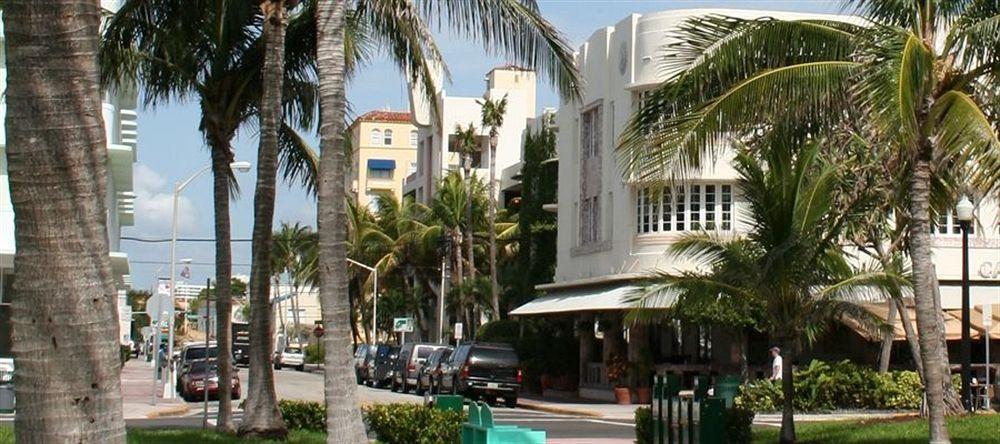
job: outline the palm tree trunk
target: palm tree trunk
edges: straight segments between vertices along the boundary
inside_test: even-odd
[[[327,443],[368,443],[361,413],[358,406],[349,327],[351,320],[347,298],[348,269],[346,260],[347,220],[345,210],[345,159],[343,146],[345,110],[346,106],[344,41],[345,21],[345,0],[320,0],[317,4],[317,64],[319,80],[320,112],[320,136],[321,156],[319,168],[317,217],[318,221],[320,298],[325,329],[323,340],[325,351],[324,394],[326,410]]]
[[[930,443],[946,443],[950,442],[945,420],[946,408],[944,401],[945,384],[951,384],[947,374],[942,371],[946,368],[947,361],[942,362],[942,357],[947,355],[941,349],[941,338],[944,332],[938,322],[938,314],[935,309],[930,238],[930,215],[929,208],[931,171],[929,162],[925,156],[916,160],[910,186],[910,254],[912,261],[913,289],[915,301],[921,353],[925,376],[925,387],[929,416]]]
[[[280,324],[280,328],[283,335],[287,335],[287,330],[286,328],[284,314],[282,308],[282,303],[278,301],[277,306],[277,311],[278,313],[277,317]],[[280,297],[280,279],[279,275],[275,274],[274,279],[274,284],[273,297]],[[272,308],[269,303],[269,309]]]
[[[213,180],[215,245],[217,314],[216,327],[216,339],[218,346],[219,398],[217,430],[229,433],[233,431],[231,397],[231,358],[232,354],[231,331],[232,300],[231,295],[232,262],[231,257],[231,232],[229,206],[232,153],[227,137],[209,137],[211,147]]]
[[[467,154],[466,157],[464,170],[466,177],[466,231],[464,240],[467,251],[466,255],[468,266],[467,274],[470,280],[474,279],[476,275],[474,256],[474,238],[473,207],[473,189],[472,184],[473,178],[471,172],[471,154]]]
[[[501,318],[499,303],[499,296],[497,279],[496,258],[496,239],[495,222],[497,206],[496,185],[496,168],[495,163],[496,147],[492,142],[496,137],[496,128],[491,129],[490,158],[489,209],[489,266],[490,270],[492,320],[497,320]]]
[[[453,237],[454,243],[452,250],[454,253],[454,260],[455,264],[453,276],[453,282],[458,291],[458,299],[455,305],[455,323],[463,320],[464,316],[462,312],[464,301],[464,287],[461,282],[464,278],[463,271],[462,244],[462,236],[461,229],[456,226],[456,232]]]
[[[296,343],[300,342],[300,336],[301,332],[300,323],[300,316],[298,298],[299,294],[299,290],[297,285],[293,285],[292,289],[292,293],[291,302],[293,314],[293,322],[294,334],[296,341]]]
[[[892,345],[895,338],[894,333],[892,331],[884,337],[880,354],[879,363],[879,373],[886,373],[888,372],[891,355]],[[896,314],[894,300],[890,298],[887,302],[887,322],[890,326],[894,325]]]
[[[897,311],[898,311],[905,334],[908,343],[915,363],[916,370],[922,382],[925,381],[925,378],[918,340],[916,333],[914,330],[912,321],[901,297],[894,295],[893,300]]]
[[[793,361],[797,357],[796,340],[792,339],[784,341],[785,349],[785,353],[782,364],[782,382],[781,380],[783,398],[782,413],[782,419],[780,432],[779,443],[784,444],[796,443],[796,435],[794,421],[794,384]]]
[[[262,95],[260,113],[260,135],[257,164],[257,174],[254,207],[254,219],[251,273],[249,286],[250,300],[250,328],[255,334],[250,335],[250,357],[249,380],[244,418],[239,430],[240,436],[276,439],[282,439],[288,434],[277,405],[273,368],[270,361],[274,345],[270,288],[273,222],[276,191],[278,132],[281,122],[285,29],[286,21],[284,0],[263,0],[260,5],[264,16],[263,33],[265,51],[262,72]]]
[[[14,377],[18,411],[14,421],[17,442],[125,443],[125,427],[121,405],[117,299],[110,263],[106,226],[107,152],[98,80],[97,55],[100,15],[97,2],[40,2],[22,0],[5,2],[3,14],[7,50],[6,143],[11,199],[16,216],[14,230],[16,246],[12,300],[13,352],[18,367]]]

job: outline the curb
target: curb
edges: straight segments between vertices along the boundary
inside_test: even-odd
[[[164,417],[180,416],[186,413],[190,410],[190,406],[185,404],[172,407],[166,408],[154,411],[147,414],[146,418],[152,419]]]
[[[603,415],[595,411],[575,409],[559,407],[532,402],[519,402],[518,407],[529,410],[540,411],[550,413],[572,415],[596,418],[603,418]]]

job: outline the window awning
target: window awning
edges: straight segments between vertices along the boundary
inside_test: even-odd
[[[961,339],[961,311],[947,309],[942,313],[945,325],[945,336],[947,341],[956,341]],[[980,340],[986,332],[982,322],[982,312],[977,308],[970,317],[970,335],[972,340]],[[864,304],[864,308],[883,322],[888,322],[888,304],[884,303],[870,304]],[[880,339],[862,326],[857,321],[848,318],[843,321],[862,336],[871,341],[876,341]],[[905,341],[905,333],[900,316],[894,315],[893,329],[894,341]],[[916,312],[911,300],[907,300],[906,305],[907,316],[916,329]],[[989,333],[992,339],[1000,339],[1000,329],[996,320]],[[1000,305],[995,305],[993,309],[1000,309]],[[994,320],[1000,319],[1000,316],[994,315]]]
[[[367,162],[367,166],[369,170],[395,170],[396,166],[395,160],[385,159],[369,159]]]
[[[550,291],[548,295],[540,297],[517,308],[508,314],[514,316],[519,316],[599,311],[629,310],[634,306],[624,299],[639,287],[631,285],[623,285],[612,287],[602,286]],[[668,308],[676,298],[668,296],[658,297],[655,306],[649,308]]]

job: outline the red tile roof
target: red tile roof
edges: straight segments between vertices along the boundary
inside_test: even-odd
[[[365,113],[356,119],[355,122],[365,121],[374,122],[411,123],[411,113],[407,112],[386,111],[380,110],[374,110]]]

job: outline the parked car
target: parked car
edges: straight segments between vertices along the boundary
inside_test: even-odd
[[[390,346],[386,344],[376,344],[368,347],[367,353],[361,366],[361,377],[362,381],[365,385],[372,386],[375,378],[375,372],[377,357],[380,355],[388,354],[390,350]]]
[[[356,382],[359,384],[363,383],[366,371],[367,361],[369,346],[368,344],[360,344],[355,351],[354,358],[354,366],[356,378]]]
[[[401,347],[398,358],[394,364],[392,378],[390,385],[392,391],[399,391],[403,393],[407,393],[411,387],[415,386],[417,382],[417,366],[422,364],[433,351],[443,347],[443,345],[428,343],[407,343]]]
[[[299,371],[303,371],[305,363],[305,355],[302,347],[297,345],[289,345],[279,352],[275,352],[275,357],[273,363],[274,369],[279,370],[286,366],[290,367],[294,367]]]
[[[436,387],[439,393],[448,393],[459,394],[472,399],[484,398],[488,402],[492,403],[502,397],[507,407],[515,407],[522,380],[522,375],[517,354],[509,344],[489,343],[465,343],[457,347],[441,370],[441,375],[438,379]]]
[[[218,374],[218,364],[214,361],[208,361],[202,360],[191,363],[188,370],[181,378],[181,388],[180,393],[182,398],[186,401],[190,402],[199,399],[203,399],[207,392],[209,399],[218,398],[219,393]],[[232,375],[231,399],[240,399],[241,393],[241,387],[238,369],[233,365]]]
[[[377,388],[386,387],[391,382],[393,365],[398,356],[400,347],[396,346],[389,346],[384,349],[379,348],[375,357],[374,364],[374,370],[371,377],[370,384]]]
[[[176,377],[177,391],[181,391],[181,379],[193,363],[207,360],[215,360],[218,356],[218,348],[216,342],[209,342],[207,352],[205,343],[191,343],[184,345],[177,355],[177,373]]]
[[[454,349],[449,346],[444,346],[433,351],[428,357],[425,362],[418,367],[417,372],[416,394],[422,396],[429,390],[434,394],[433,388],[435,379],[439,377],[441,365],[447,361]]]

